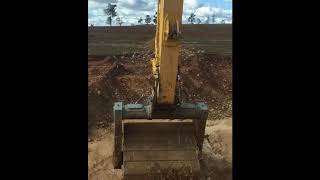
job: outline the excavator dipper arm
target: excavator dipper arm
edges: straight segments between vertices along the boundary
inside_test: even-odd
[[[181,34],[181,25],[183,4],[183,0],[158,0],[158,13],[156,34],[155,41],[155,58],[151,60],[154,77],[156,81],[154,89],[154,104],[159,105],[172,105],[176,103],[176,87],[179,57],[180,44]]]
[[[153,95],[149,104],[124,104],[121,102],[116,102],[113,108],[114,130],[114,141],[113,162],[114,168],[118,169],[122,168],[124,172],[124,179],[154,179],[165,178],[174,179],[174,177],[189,177],[186,179],[198,179],[200,172],[199,158],[201,157],[205,131],[206,122],[208,114],[208,109],[205,103],[179,103],[177,96],[177,82],[180,57],[181,24],[183,5],[183,0],[158,0],[158,11],[155,42],[155,57],[151,59],[152,70],[154,79]],[[164,119],[178,120],[188,119],[192,121],[187,123],[181,122],[165,122]],[[129,119],[134,122],[124,122]]]

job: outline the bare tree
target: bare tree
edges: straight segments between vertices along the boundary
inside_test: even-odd
[[[205,21],[204,23],[207,24],[209,24],[210,20],[210,16],[208,16]]]
[[[201,24],[201,20],[198,18],[196,18],[196,22],[197,24]]]
[[[107,21],[107,25],[108,23],[111,27],[112,23],[112,18],[116,16],[117,16],[116,10],[116,6],[118,5],[114,4],[114,5],[110,3],[108,3],[108,6],[105,10],[104,8],[104,13],[108,16]]]
[[[214,25],[216,21],[216,17],[214,13],[212,16],[212,22]]]
[[[119,17],[116,18],[117,23],[121,26],[123,23],[122,19]]]
[[[195,18],[196,15],[193,13],[192,12],[189,18],[188,17],[188,21],[190,24],[194,24]]]
[[[109,17],[107,17],[107,22],[105,22],[111,26],[112,20],[112,19],[109,15]]]
[[[151,18],[150,15],[146,15],[145,22],[147,24],[149,24],[151,22]]]
[[[157,23],[157,11],[153,17],[153,21],[156,26]]]
[[[138,21],[139,24],[141,24],[143,20],[140,16],[140,19]]]
[[[225,24],[225,20],[223,18],[221,21],[221,24]]]

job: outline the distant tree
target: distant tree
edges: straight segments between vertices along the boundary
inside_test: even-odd
[[[196,18],[196,22],[197,24],[201,24],[201,20],[198,18]]]
[[[194,24],[195,18],[196,15],[193,13],[192,12],[189,18],[188,17],[188,21],[190,24]]]
[[[208,16],[205,21],[204,23],[207,24],[209,24],[210,16]]]
[[[109,15],[109,17],[107,17],[107,22],[105,22],[111,26],[112,20],[112,19]]]
[[[104,8],[104,13],[108,16],[107,21],[107,25],[108,23],[111,27],[112,23],[112,18],[116,16],[117,16],[116,10],[116,6],[118,5],[114,4],[114,5],[110,3],[108,3],[108,6],[105,10]]]
[[[121,26],[123,23],[122,19],[119,17],[116,18],[117,23]]]
[[[157,11],[153,17],[153,21],[156,26],[157,23]]]
[[[212,16],[212,22],[214,25],[216,21],[216,17],[214,13]]]
[[[221,24],[225,24],[225,20],[223,18],[221,21]]]
[[[138,21],[139,24],[141,24],[143,20],[140,16],[140,19]]]
[[[151,22],[151,18],[150,15],[146,15],[145,22],[147,24],[149,24]]]

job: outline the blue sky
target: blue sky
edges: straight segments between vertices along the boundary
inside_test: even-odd
[[[232,9],[232,0],[199,0],[200,3],[208,4],[212,5],[216,5],[222,7],[226,9]]]
[[[123,25],[137,24],[137,22],[140,17],[143,18],[147,15],[153,16],[156,10],[157,0],[88,0],[88,25],[92,24],[96,26],[105,26],[107,17],[103,14],[103,10],[109,2],[112,3],[117,4],[117,9],[118,17],[120,17],[124,23]],[[217,24],[223,20],[227,23],[232,23],[232,0],[184,0],[183,15],[182,19],[183,23],[187,23],[187,19],[190,13],[195,13],[197,18],[202,22],[204,22],[212,24],[212,20],[211,16],[215,13],[215,19]],[[115,20],[113,20],[113,24],[116,25]]]

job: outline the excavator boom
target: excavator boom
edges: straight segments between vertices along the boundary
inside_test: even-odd
[[[206,104],[201,102],[193,104],[180,102],[177,91],[178,87],[177,82],[180,64],[180,56],[179,52],[181,47],[180,42],[181,36],[183,0],[158,0],[158,11],[155,42],[155,57],[151,59],[152,68],[154,83],[152,98],[148,104],[125,104],[121,102],[116,102],[113,108],[114,130],[114,141],[113,162],[114,168],[118,169],[122,168],[124,173],[124,179],[137,179],[141,180],[158,179],[199,179],[200,171],[199,159],[201,157],[208,111]]]
[[[155,95],[154,99],[156,104],[167,105],[171,105],[176,103],[176,87],[179,57],[180,44],[181,32],[183,0],[158,0],[158,13],[156,34],[155,41],[155,57],[152,61],[152,66],[154,77],[159,80],[156,85],[158,87],[155,91]]]

